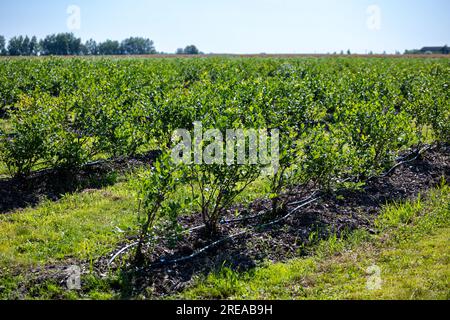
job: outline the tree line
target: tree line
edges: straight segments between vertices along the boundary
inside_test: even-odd
[[[154,54],[158,53],[155,48],[153,40],[141,37],[131,37],[119,42],[116,40],[107,40],[103,42],[97,42],[91,39],[83,43],[81,39],[76,37],[73,33],[59,33],[46,36],[44,39],[38,40],[36,36],[31,37],[25,36],[17,36],[13,37],[7,42],[4,36],[0,36],[0,55],[7,56],[28,56],[51,55],[133,55]],[[183,49],[178,49],[176,53],[191,54],[199,54],[200,52],[195,46],[191,45]]]

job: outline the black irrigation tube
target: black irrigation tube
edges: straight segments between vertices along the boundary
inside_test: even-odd
[[[385,173],[380,176],[381,178],[389,176],[395,169],[407,163],[413,162],[414,161],[418,159],[420,155],[421,155],[425,152],[433,148],[432,146],[428,145],[421,149],[411,154],[407,157],[403,158],[406,159],[410,156],[415,153],[417,153],[415,157],[411,159],[402,161],[393,166],[392,168]]]
[[[254,215],[233,219],[220,221],[221,226],[222,225],[226,225],[234,223],[256,219],[263,216],[267,213],[267,210],[263,210],[258,213]],[[310,196],[306,198],[295,202],[289,203],[286,205],[293,206],[294,206],[305,202],[313,198],[318,192],[319,191],[314,191]],[[187,232],[191,232],[205,227],[204,223],[203,225],[198,226],[187,230]]]
[[[286,219],[295,213],[302,208],[314,202],[315,202],[321,198],[321,196],[316,196],[318,197],[311,199],[313,197],[310,196],[310,197],[306,199],[310,199],[312,200],[307,200],[307,201],[301,204],[292,210],[284,216],[277,219],[268,223],[258,226],[256,227],[262,228],[266,228],[273,225],[277,224]]]
[[[225,225],[239,222],[243,221],[252,220],[258,218],[262,216],[267,212],[265,211],[260,211],[260,212],[254,215],[246,217],[228,220],[224,220],[220,221],[220,224]],[[119,250],[108,262],[109,266],[119,255],[138,244],[138,242],[134,242]],[[203,225],[196,226],[186,230],[184,232],[188,233],[205,228],[205,224],[201,224]],[[296,203],[291,204],[294,205],[300,203],[300,202]],[[304,201],[308,200],[311,196],[305,200]]]
[[[190,260],[198,256],[212,248],[218,245],[246,234],[254,229],[245,229],[245,230],[236,234],[228,236],[222,239],[218,240],[199,250],[187,256],[171,260],[161,260],[158,262],[151,265],[152,267],[176,264]],[[321,196],[314,197],[319,191],[314,191],[310,196],[305,199],[295,202],[287,204],[291,206],[301,204],[286,214],[286,215],[268,223],[256,226],[255,228],[265,228],[277,224],[286,219],[299,210],[309,204],[319,200]],[[432,146],[428,145],[421,149],[417,150],[401,159],[408,159],[411,155],[416,154],[414,158],[402,161],[398,163],[377,178],[387,177],[397,168],[404,164],[415,161],[421,154],[433,148]],[[229,220],[221,221],[220,224],[227,224],[254,219],[266,214],[263,210],[262,212],[252,216]],[[120,250],[107,262],[109,266],[119,255],[138,244],[138,242],[135,242],[126,246]],[[190,233],[196,230],[204,228],[205,224],[197,226],[185,231]],[[373,176],[367,179],[370,180],[377,177]],[[350,180],[350,178],[343,181]]]
[[[245,229],[245,230],[233,235],[228,236],[222,239],[218,240],[203,248],[195,252],[190,255],[175,259],[171,260],[160,260],[160,262],[155,263],[150,266],[153,267],[164,266],[176,264],[188,261],[196,257],[218,245],[242,236],[248,233],[254,229]],[[274,225],[286,219],[293,214],[303,207],[304,207],[320,199],[320,197],[317,197],[302,204],[297,207],[284,216],[269,223],[264,224],[256,226],[255,228],[266,228],[270,226]]]
[[[186,257],[182,257],[177,259],[165,261],[163,260],[159,262],[152,265],[152,266],[167,265],[174,264],[186,261],[194,258],[212,248],[218,245],[227,241],[241,236],[251,231],[251,229],[247,229],[243,231],[233,235],[228,236],[222,239],[218,240],[199,250]],[[305,206],[313,202],[317,201],[320,197],[313,199],[311,198],[318,192],[314,192],[311,196],[301,201],[287,205],[294,205],[303,202],[303,203],[291,211],[286,215],[280,218],[268,223],[256,226],[255,228],[265,228],[278,223],[286,219],[300,209]],[[120,255],[138,244],[138,242],[134,242],[119,250],[108,262],[108,266]],[[233,223],[247,220],[256,218],[261,216],[266,212],[261,212],[253,216],[231,220],[226,221],[222,221],[221,224]],[[191,232],[205,227],[205,225],[202,225],[186,230],[186,232]]]
[[[129,249],[136,246],[139,242],[134,242],[126,246],[121,249],[108,261],[108,265],[109,265],[120,255],[125,252]],[[265,212],[261,212],[253,216],[240,219],[231,220],[227,221],[222,221],[221,224],[227,224],[242,221],[253,219],[254,219],[261,216],[265,214]],[[196,230],[202,229],[206,226],[204,224],[189,229],[184,232],[191,233]],[[157,237],[152,239],[155,240],[159,238]],[[211,246],[210,244],[208,247]]]
[[[298,201],[290,203],[287,205],[293,206],[301,204],[308,200],[313,198],[313,197],[319,193],[319,190],[317,190],[313,192],[308,198]]]

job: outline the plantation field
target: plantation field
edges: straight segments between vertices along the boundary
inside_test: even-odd
[[[134,154],[167,145],[173,130],[180,128],[191,129],[193,121],[202,121],[205,128],[235,127],[254,128],[282,127],[286,131],[298,131],[309,136],[328,129],[351,137],[353,144],[366,144],[368,148],[359,146],[369,158],[377,156],[376,163],[397,148],[420,142],[423,127],[431,127],[437,137],[447,139],[449,120],[448,99],[449,59],[365,59],[361,58],[285,59],[213,59],[154,60],[26,59],[0,60],[0,111],[8,120],[2,120],[0,128],[2,135],[13,139],[3,139],[2,163],[7,166],[9,174],[28,175],[34,168],[51,167],[75,167],[100,157],[107,158]],[[368,122],[375,132],[364,132]],[[385,132],[376,132],[377,128],[387,126]]]
[[[195,58],[152,59],[82,58],[0,59],[0,298],[10,299],[227,298],[287,299],[296,298],[351,298],[380,299],[448,298],[448,232],[450,161],[450,58],[326,57],[203,57]],[[273,162],[243,163],[229,162],[228,153],[213,152],[217,162],[173,161],[174,149],[180,146],[172,133],[179,128],[195,133],[201,121],[204,154],[208,154],[208,144],[227,139],[227,130],[244,129],[267,133],[267,140],[279,148],[268,150]],[[369,265],[380,264],[387,285],[378,291],[363,291]],[[81,287],[69,290],[66,286],[70,266],[80,266]],[[182,155],[195,160],[195,149],[183,149]],[[232,147],[232,157],[249,148]],[[258,143],[256,153],[261,156],[266,148]],[[212,138],[204,132],[214,129]],[[246,135],[244,145],[252,140]],[[435,268],[432,275],[425,270]]]

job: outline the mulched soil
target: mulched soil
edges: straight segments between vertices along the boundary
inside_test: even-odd
[[[363,228],[372,232],[373,222],[385,204],[395,201],[402,201],[412,198],[439,184],[443,178],[450,182],[450,145],[440,145],[432,148],[413,161],[400,166],[387,177],[371,179],[361,191],[344,190],[333,194],[321,194],[320,199],[306,206],[282,222],[265,228],[256,227],[266,222],[263,217],[222,225],[221,232],[216,239],[208,240],[201,229],[195,230],[174,245],[165,240],[160,241],[156,246],[148,248],[147,263],[139,267],[131,263],[130,256],[118,257],[111,265],[107,265],[111,257],[122,248],[136,240],[131,238],[119,245],[111,254],[100,259],[92,265],[88,262],[78,263],[86,273],[93,269],[97,276],[106,276],[109,270],[121,269],[122,284],[115,288],[122,298],[142,296],[149,298],[156,298],[173,294],[182,290],[192,283],[195,276],[218,270],[225,265],[239,271],[249,270],[265,261],[278,262],[307,254],[311,233],[316,233],[318,238],[325,238],[331,234]],[[249,233],[222,243],[187,261],[178,264],[160,265],[161,259],[170,260],[190,255],[215,241],[240,232],[247,229],[252,229]],[[58,266],[49,266],[31,272],[38,275],[39,282],[48,279],[57,279],[59,283],[64,283],[62,270],[73,263]],[[246,208],[239,206],[230,209],[225,219],[234,219],[235,209],[250,215],[269,209],[269,200],[259,199]],[[309,197],[313,190],[306,188],[299,188],[289,195],[289,202],[294,202]],[[180,218],[180,222],[185,229],[201,225],[200,215],[192,215]],[[289,206],[288,211],[296,206]]]

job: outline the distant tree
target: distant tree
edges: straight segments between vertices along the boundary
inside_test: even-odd
[[[38,55],[40,51],[39,43],[36,36],[33,36],[30,41],[29,46],[29,51],[30,55]]]
[[[121,53],[120,50],[120,45],[118,41],[106,40],[105,42],[101,43],[99,43],[98,48],[98,53],[101,55],[117,55]]]
[[[184,49],[183,48],[179,48],[176,50],[176,54],[180,55],[184,54]]]
[[[73,33],[58,33],[60,34],[55,34],[47,36],[46,38],[41,41],[40,46],[41,44],[42,53],[45,55],[77,55],[81,54],[82,45],[80,38],[76,38]]]
[[[37,39],[34,35],[31,39],[27,36],[23,37],[24,36],[17,36],[10,39],[8,46],[8,54],[12,56],[24,56],[37,55],[39,52],[39,44]]]
[[[30,46],[31,42],[30,38],[27,36],[26,35],[22,42],[21,47],[21,55],[28,56],[32,55],[31,54],[31,50]]]
[[[5,37],[0,36],[0,55],[24,56],[33,55],[100,55],[116,55],[125,54],[129,55],[144,54],[157,54],[153,40],[140,37],[131,37],[126,39],[121,42],[110,40],[100,43],[98,43],[92,39],[89,40],[84,43],[72,33],[59,33],[50,35],[39,41],[34,35],[31,39],[27,36],[16,36],[10,39],[7,44]],[[195,54],[199,52],[195,46],[188,46],[187,49],[188,54]]]
[[[0,35],[0,55],[6,55],[7,51],[6,50],[6,41],[5,37]]]
[[[405,50],[404,54],[406,55],[413,54],[420,54],[421,52],[421,51],[417,49],[413,49],[411,50]]]
[[[122,41],[120,46],[120,50],[122,54],[130,55],[145,54],[155,54],[156,52],[153,41],[152,40],[139,37],[131,37]]]
[[[95,40],[91,39],[87,41],[86,42],[84,45],[84,54],[87,55],[97,55],[98,53],[98,46]]]
[[[347,51],[347,55],[351,55],[351,52],[349,48]]]
[[[448,45],[445,45],[442,50],[442,53],[445,54],[449,54],[450,53],[450,49],[449,49]]]
[[[88,51],[86,46],[85,43],[81,43],[80,48],[80,55],[86,56],[87,54],[88,56]]]
[[[191,45],[187,46],[184,50],[184,54],[195,55],[200,53],[196,46],[194,45]]]
[[[23,55],[23,44],[24,40],[23,36],[15,36],[10,39],[8,45],[8,54],[12,56],[18,56]]]

